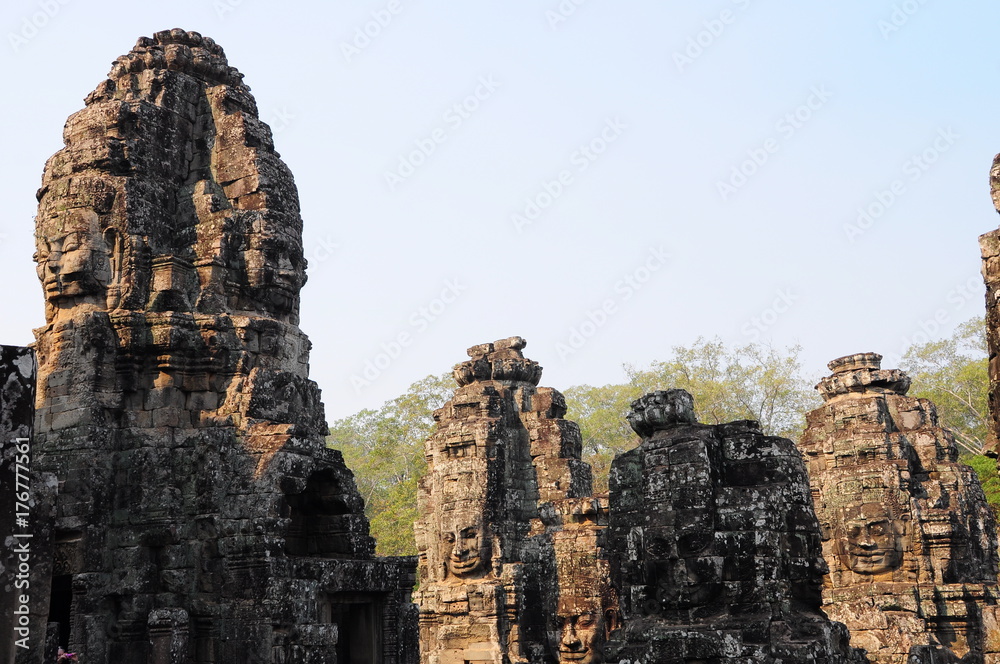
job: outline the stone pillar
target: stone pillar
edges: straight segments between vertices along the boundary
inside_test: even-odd
[[[929,400],[906,397],[911,381],[902,371],[881,369],[881,355],[863,352],[829,362],[831,374],[816,385],[826,404],[806,415],[808,425],[799,447],[804,452],[823,536],[823,553],[830,569],[823,590],[824,611],[850,628],[853,645],[866,649],[872,664],[912,664],[953,661],[994,663],[1000,661],[1000,625],[998,608],[996,523],[974,471],[957,461],[958,453],[952,434],[940,426],[934,406]]]
[[[190,647],[189,630],[189,618],[187,612],[182,609],[157,609],[150,612],[148,619],[148,628],[151,656],[150,664],[191,664],[192,660]]]
[[[420,558],[420,589],[417,597],[420,613],[421,661],[425,664],[494,664],[555,662],[560,656],[560,617],[571,631],[584,632],[583,623],[602,614],[597,587],[597,532],[607,512],[591,499],[590,467],[580,461],[581,439],[577,424],[563,419],[566,409],[564,397],[556,390],[537,387],[542,367],[521,355],[526,341],[513,337],[469,348],[470,360],[455,366],[454,374],[459,387],[452,399],[434,415],[438,425],[426,444],[428,470],[419,488],[420,518],[415,527]],[[592,638],[566,638],[568,661],[586,661]]]
[[[610,520],[607,539],[613,581],[620,591],[625,627],[612,635],[608,661],[746,663],[863,662],[860,653],[850,649],[845,626],[829,621],[820,610],[820,585],[824,569],[819,532],[802,459],[791,440],[764,435],[755,421],[740,421],[716,426],[697,423],[691,395],[682,390],[655,391],[633,402],[629,422],[642,439],[640,446],[619,456],[613,461],[610,482]]]
[[[1000,228],[981,235],[979,239],[982,260],[981,269],[986,289],[986,333],[989,358],[988,368],[989,378],[989,388],[988,403],[991,421],[991,436],[986,445],[1000,454]],[[990,173],[990,187],[995,208],[1000,212],[1000,153],[994,159]]]

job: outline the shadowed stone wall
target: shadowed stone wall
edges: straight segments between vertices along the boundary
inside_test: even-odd
[[[60,637],[86,664],[413,662],[415,646],[401,642],[415,618],[409,598],[415,560],[376,558],[361,498],[340,454],[324,446],[327,428],[318,387],[308,377],[309,341],[298,327],[299,291],[305,280],[298,197],[291,174],[274,149],[270,129],[259,120],[254,98],[217,43],[196,33],[173,29],[140,40],[65,124],[65,147],[48,160],[38,196],[36,260],[45,295],[46,325],[36,331],[39,372],[36,422],[38,466],[58,477],[51,595],[40,609],[60,624]]]
[[[36,371],[34,352],[30,348],[0,345],[0,497],[0,544],[0,661],[22,664],[54,660],[54,651],[47,653],[47,615],[39,609],[50,590],[52,544],[51,532],[55,477],[39,472],[35,459],[36,453],[33,429]]]
[[[697,423],[690,394],[680,389],[650,393],[634,402],[628,420],[642,439],[641,446],[615,457],[610,480],[610,523],[606,539],[613,580],[620,592],[625,627],[611,636],[610,660],[660,664],[711,663],[861,663],[864,657],[849,647],[847,629],[822,614],[820,584],[826,567],[822,557],[819,529],[809,493],[809,481],[800,455],[791,440],[763,435],[757,422],[743,421],[714,426]]]

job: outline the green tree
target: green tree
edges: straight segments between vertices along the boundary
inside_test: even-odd
[[[941,423],[952,431],[960,448],[965,454],[978,455],[983,453],[990,427],[987,400],[989,385],[987,367],[987,356],[984,319],[974,318],[960,325],[950,338],[911,346],[900,361],[900,366],[912,379],[911,396],[926,398],[935,403]]]
[[[766,434],[797,439],[804,427],[804,413],[819,404],[819,399],[809,383],[801,374],[800,346],[793,346],[783,350],[757,343],[728,348],[718,339],[708,340],[699,337],[691,347],[673,346],[671,358],[653,363],[643,370],[627,364],[626,371],[632,384],[638,386],[643,393],[658,389],[682,388],[692,394],[699,420],[706,423],[716,424],[743,419],[757,420]]]
[[[584,459],[593,465],[595,491],[606,491],[608,474],[614,455],[634,446],[638,442],[624,418],[631,401],[650,391],[677,388],[685,389],[692,394],[700,421],[715,424],[742,419],[758,419],[765,433],[797,439],[804,427],[804,412],[820,403],[808,383],[802,376],[798,346],[782,350],[758,343],[728,349],[721,340],[698,338],[691,346],[674,346],[668,359],[654,362],[645,368],[625,365],[628,383],[601,387],[581,386],[567,389],[568,417],[579,422],[583,436]]]
[[[941,424],[953,433],[961,453],[960,460],[973,468],[979,477],[988,501],[1000,513],[1000,480],[995,459],[984,454],[990,430],[990,420],[987,402],[989,387],[987,350],[984,318],[976,317],[960,325],[950,338],[911,346],[900,361],[900,365],[912,379],[911,396],[929,399],[935,403]]]
[[[600,493],[608,490],[608,478],[611,462],[616,454],[635,446],[639,442],[625,418],[632,401],[642,395],[641,388],[631,384],[596,386],[584,385],[571,387],[565,391],[568,410],[567,418],[576,421],[580,427],[583,441],[583,459],[593,466],[594,491]]]
[[[961,457],[962,461],[972,467],[977,474],[979,478],[988,501],[993,508],[994,512],[1000,515],[1000,474],[998,474],[996,459],[982,455],[969,455]]]
[[[404,394],[387,402],[377,410],[367,409],[332,423],[327,444],[341,451],[349,468],[353,471],[358,488],[365,501],[365,510],[371,525],[371,534],[376,538],[378,555],[416,555],[416,547],[413,532],[413,524],[417,517],[417,483],[426,470],[423,444],[433,427],[432,413],[449,399],[456,387],[450,373],[437,376],[429,376],[411,385]]]

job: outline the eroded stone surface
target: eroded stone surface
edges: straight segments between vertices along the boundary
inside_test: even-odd
[[[21,664],[38,661],[50,655],[54,660],[55,650],[46,651],[46,630],[47,616],[37,600],[41,580],[50,575],[52,548],[51,536],[55,489],[55,477],[39,471],[33,431],[36,372],[35,355],[29,347],[0,346],[0,491],[2,510],[0,514],[0,646],[0,661]]]
[[[606,644],[610,635],[622,625],[617,591],[611,582],[609,562],[603,556],[602,544],[608,517],[608,500],[606,495],[591,498],[563,499],[543,506],[542,517],[551,535],[556,568],[557,596],[554,621],[549,617],[550,647],[560,664],[600,664],[607,661]]]
[[[607,660],[665,664],[698,662],[729,663],[863,662],[863,656],[849,647],[847,629],[820,613],[820,586],[825,568],[805,467],[792,441],[764,435],[756,422],[744,421],[714,426],[696,423],[691,396],[681,389],[650,393],[634,402],[628,419],[642,439],[640,446],[616,457],[611,468],[610,522],[606,544],[614,583],[620,590],[624,627],[612,636]]]
[[[607,515],[607,502],[591,497],[590,467],[581,461],[581,436],[575,423],[565,420],[566,402],[557,390],[537,386],[542,368],[522,355],[524,339],[513,337],[469,348],[470,360],[455,366],[454,375],[459,386],[453,398],[434,415],[438,425],[425,446],[429,468],[419,488],[420,519],[416,525],[420,578],[419,603],[422,663],[433,664],[540,662],[598,662],[606,630],[614,627],[615,597],[607,582],[606,562],[599,559],[597,541]]]
[[[270,130],[258,117],[254,98],[217,43],[196,33],[173,29],[139,41],[65,125],[65,147],[48,160],[38,198],[36,260],[46,299],[46,326],[36,331],[39,368],[37,425],[39,464],[59,477],[51,616],[72,615],[69,645],[86,662],[331,662],[365,653],[383,662],[414,661],[414,647],[399,642],[409,618],[412,560],[376,559],[360,495],[339,453],[324,447],[327,429],[318,387],[308,377],[309,341],[298,327],[299,290],[305,280],[298,198],[291,174],[274,149]]]
[[[988,369],[990,385],[988,399],[989,410],[992,423],[990,441],[986,444],[1000,455],[1000,228],[980,236],[979,241],[982,259],[981,270],[986,288],[986,334],[989,357]],[[993,160],[989,178],[991,195],[995,207],[1000,213],[1000,153]]]
[[[905,396],[911,381],[902,371],[880,369],[881,355],[866,352],[830,362],[831,376],[822,379],[817,387],[826,403],[807,415],[808,427],[800,444],[808,465],[816,509],[823,531],[823,551],[830,569],[824,588],[824,611],[850,628],[853,645],[866,649],[871,662],[880,664],[913,664],[937,662],[1000,662],[1000,626],[998,610],[996,524],[974,471],[957,461],[958,452],[952,435],[940,426],[932,402]]]

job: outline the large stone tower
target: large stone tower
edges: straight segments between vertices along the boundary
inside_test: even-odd
[[[981,269],[986,288],[986,333],[989,358],[988,370],[990,386],[988,400],[991,422],[991,439],[987,445],[1000,454],[1000,228],[979,236],[979,242],[982,260]],[[990,173],[989,181],[992,200],[996,209],[1000,213],[1000,153],[994,159]]]
[[[845,626],[831,621],[820,611],[820,587],[824,570],[819,529],[809,492],[809,484],[802,458],[790,440],[764,435],[756,421],[740,421],[715,426],[697,423],[691,395],[682,389],[650,393],[633,402],[629,422],[642,439],[641,445],[614,458],[610,480],[610,523],[606,539],[613,580],[620,592],[624,626],[611,637],[608,662],[738,664],[861,663],[864,657],[849,646]]]
[[[958,452],[952,435],[939,425],[933,403],[905,396],[911,381],[902,371],[880,369],[881,355],[862,353],[833,360],[828,366],[834,374],[821,380],[817,387],[826,404],[807,414],[808,427],[799,446],[807,461],[817,513],[823,530],[823,549],[830,571],[824,586],[824,611],[850,628],[853,644],[866,649],[872,664],[934,664],[951,661],[975,664],[1000,662],[1000,596],[997,585],[997,526],[974,471],[957,461]]]
[[[252,95],[217,43],[196,33],[172,29],[138,41],[65,125],[65,147],[48,160],[38,198],[36,262],[45,293],[46,325],[38,330],[37,464],[60,478],[54,539],[56,555],[48,612],[63,644],[77,651],[86,663],[401,662],[415,658],[414,645],[405,646],[413,560],[375,558],[361,499],[340,454],[325,447],[326,424],[318,388],[308,377],[309,342],[298,326],[299,291],[305,280],[298,199],[292,176],[275,151],[269,127],[260,121]]]
[[[421,661],[425,664],[498,664],[571,662],[585,664],[599,661],[602,640],[610,627],[605,616],[616,613],[615,599],[607,582],[606,562],[599,558],[597,535],[607,516],[607,502],[591,497],[590,467],[580,460],[581,438],[578,425],[563,418],[567,408],[563,396],[554,389],[537,387],[542,367],[521,355],[525,340],[515,337],[469,348],[470,360],[455,366],[454,375],[459,386],[453,398],[435,414],[437,427],[425,445],[429,468],[419,489],[420,518],[415,529],[420,558],[420,588],[417,598],[420,609]]]

